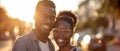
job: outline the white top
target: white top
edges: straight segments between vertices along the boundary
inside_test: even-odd
[[[41,51],[50,51],[48,44],[48,42],[44,43],[40,41],[39,40],[39,44]]]

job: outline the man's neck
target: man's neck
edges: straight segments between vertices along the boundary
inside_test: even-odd
[[[36,30],[34,32],[38,39],[39,40],[44,43],[46,43],[48,39],[48,37],[44,37],[42,33],[38,33],[40,32]]]

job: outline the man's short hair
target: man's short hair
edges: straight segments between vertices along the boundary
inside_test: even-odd
[[[39,1],[36,7],[36,10],[39,10],[39,8],[44,7],[51,7],[55,9],[56,7],[54,3],[52,2],[54,1],[48,1],[44,0],[46,1]]]
[[[54,1],[46,0],[42,0],[44,1],[39,1],[36,7],[34,18],[36,19],[38,19],[38,17],[40,17],[42,15],[47,15],[45,16],[50,15],[51,15],[52,12],[54,15],[54,11],[56,15],[55,9],[56,7],[54,3],[52,2]],[[50,10],[53,9],[53,12],[49,11],[50,8]],[[35,18],[35,17],[36,17],[37,18]]]

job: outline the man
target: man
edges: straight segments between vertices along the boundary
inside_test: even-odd
[[[55,12],[55,6],[53,2],[52,1],[48,1],[47,0],[43,1],[39,1],[36,8],[35,13],[34,20],[35,18],[35,29],[34,29],[28,34],[24,36],[19,38],[16,42],[13,48],[13,51],[55,51],[54,48],[54,47],[52,43],[48,37],[51,30],[53,26],[54,21],[56,13]]]

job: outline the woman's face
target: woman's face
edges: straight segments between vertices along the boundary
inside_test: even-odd
[[[53,29],[54,38],[56,42],[59,47],[63,47],[69,44],[70,44],[70,39],[72,36],[72,29],[70,29],[71,26],[68,22],[64,21],[58,21],[56,25],[58,25],[54,28]]]

